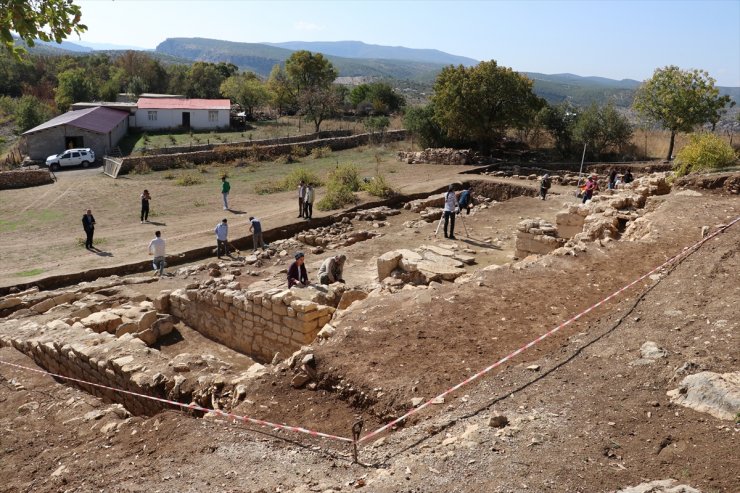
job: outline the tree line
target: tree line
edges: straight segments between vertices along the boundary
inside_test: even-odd
[[[120,92],[137,96],[145,92],[179,94],[186,97],[207,99],[226,98],[241,106],[248,120],[254,118],[256,109],[269,106],[279,114],[300,114],[313,124],[317,132],[325,119],[340,112],[366,116],[388,115],[398,111],[405,105],[405,99],[387,82],[374,82],[349,88],[334,83],[338,72],[322,54],[305,51],[294,52],[284,65],[276,65],[266,81],[251,72],[240,72],[238,67],[230,63],[195,62],[191,65],[167,65],[143,52],[128,51],[116,56],[105,53],[77,56],[32,55],[17,57],[5,52],[0,54],[0,95],[5,96],[0,103],[0,111],[15,115],[18,130],[22,132],[40,123],[55,113],[67,111],[73,103],[84,101],[115,101]]]

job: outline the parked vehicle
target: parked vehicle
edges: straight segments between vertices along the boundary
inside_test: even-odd
[[[60,154],[49,156],[46,160],[46,165],[52,170],[57,170],[62,167],[77,166],[87,167],[95,161],[95,155],[93,150],[89,148],[75,148],[73,149],[69,149]]]

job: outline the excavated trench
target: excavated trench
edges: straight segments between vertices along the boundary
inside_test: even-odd
[[[333,318],[337,304],[324,304],[298,298],[285,289],[243,290],[237,285],[201,286],[161,293],[153,302],[126,288],[125,284],[148,283],[150,278],[139,278],[119,279],[112,281],[97,281],[64,289],[15,294],[0,299],[0,317],[12,315],[18,320],[0,321],[0,346],[11,346],[30,357],[44,370],[104,386],[98,387],[64,380],[106,401],[121,403],[134,415],[152,415],[168,407],[165,403],[138,397],[134,393],[215,409],[231,409],[246,397],[248,382],[267,371],[261,364],[281,361],[315,340],[320,330]],[[376,403],[370,394],[329,374],[320,376],[314,387],[328,392],[354,409],[371,409]],[[519,196],[536,196],[537,190],[532,187],[478,180],[467,181],[474,194],[500,202]],[[199,350],[196,343],[181,349],[182,334],[192,330],[209,341],[215,350],[220,344],[229,350],[212,356]],[[435,207],[442,197],[442,189],[410,197],[395,197],[380,204],[398,208],[414,198]],[[267,241],[291,237],[306,230],[305,222],[266,232]],[[330,224],[379,204],[374,203],[313,222],[312,228]],[[65,276],[38,283],[41,287],[80,282],[87,274]],[[114,268],[115,273],[130,274],[139,270],[139,264]],[[201,258],[210,248],[189,252],[184,259]],[[296,363],[298,373],[311,371],[309,367]],[[396,411],[380,411],[379,419]],[[143,314],[140,318],[132,313],[137,310]],[[122,389],[132,393],[123,393],[114,389]]]

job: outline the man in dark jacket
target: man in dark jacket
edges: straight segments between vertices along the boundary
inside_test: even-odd
[[[309,284],[306,268],[304,264],[304,252],[297,252],[295,255],[295,261],[290,266],[287,273],[288,281],[288,287],[291,288],[294,286],[305,287]]]
[[[85,246],[88,250],[93,248],[93,238],[94,232],[95,220],[90,209],[88,209],[85,214],[82,218],[82,222],[83,228],[86,234],[86,239]]]

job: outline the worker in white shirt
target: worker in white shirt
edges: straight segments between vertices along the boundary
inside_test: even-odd
[[[450,184],[448,188],[445,198],[443,213],[444,217],[444,238],[456,239],[454,235],[455,219],[455,215],[458,204],[457,198],[454,189],[454,185]],[[448,233],[448,221],[450,223],[449,236]]]
[[[161,231],[155,231],[155,238],[149,243],[148,250],[149,254],[154,256],[152,264],[154,271],[154,275],[159,275],[161,278],[164,274],[164,268],[166,267],[165,256],[166,258],[165,249],[165,241],[161,237]]]
[[[227,253],[228,229],[227,219],[225,217],[221,222],[217,224],[214,230],[216,235],[217,243],[217,256],[220,260],[222,254],[221,251],[225,256]]]

